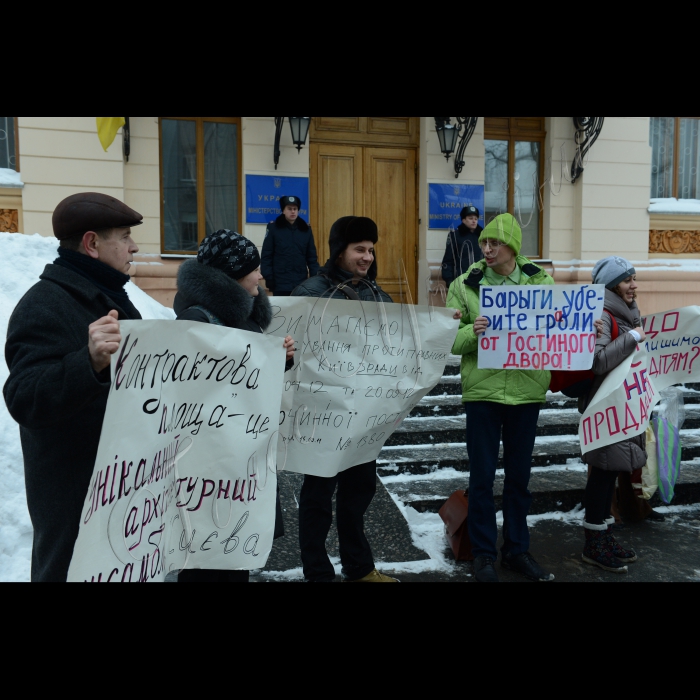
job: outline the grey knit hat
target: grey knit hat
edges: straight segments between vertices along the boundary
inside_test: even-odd
[[[613,256],[600,261],[595,266],[593,272],[593,283],[605,285],[606,289],[613,290],[622,282],[630,277],[636,275],[636,270],[630,262],[621,257]]]
[[[198,262],[205,265],[221,270],[236,281],[245,277],[260,267],[261,259],[257,248],[254,243],[239,234],[229,230],[220,230],[204,239],[199,249]]]

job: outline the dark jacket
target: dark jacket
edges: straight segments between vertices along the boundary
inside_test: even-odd
[[[609,314],[603,314],[603,332],[597,343],[593,371],[596,376],[590,395],[580,402],[580,411],[585,412],[608,375],[636,351],[638,341],[628,332],[642,326],[641,314],[635,301],[630,308],[618,294],[606,289],[605,309],[615,317],[619,328],[619,337],[612,341],[612,321]],[[583,458],[584,463],[607,471],[625,472],[631,473],[641,468],[647,463],[646,445],[646,436],[643,434],[588,453]]]
[[[308,280],[293,291],[291,296],[310,297],[329,297],[333,294],[334,299],[348,300],[347,296],[335,289],[341,284],[346,284],[359,296],[361,301],[372,302],[382,301],[386,303],[393,303],[392,298],[376,284],[376,260],[373,265],[366,280],[355,285],[350,284],[353,276],[349,273],[332,264],[330,259],[321,270],[319,275]]]
[[[264,290],[259,287],[259,295],[255,298],[250,296],[241,286],[222,271],[199,263],[195,260],[191,260],[181,265],[178,276],[178,293],[175,299],[174,306],[178,321],[190,321],[206,323],[216,323],[228,327],[261,334],[270,326],[273,316],[269,300]],[[275,539],[285,536],[281,507],[278,494]],[[291,361],[287,366],[287,371],[294,365]]]
[[[261,258],[261,272],[269,289],[276,293],[289,293],[305,280],[318,274],[320,269],[317,252],[311,227],[300,217],[292,227],[283,215],[268,225]]]
[[[471,231],[462,223],[456,231],[451,231],[448,236],[447,246],[442,268],[442,277],[449,289],[454,280],[466,273],[472,265],[483,260],[484,256],[479,245],[479,238],[484,229],[478,225],[476,231]]]
[[[95,464],[111,381],[109,368],[98,375],[93,370],[88,352],[89,326],[116,308],[120,320],[141,319],[140,315],[130,302],[119,307],[93,284],[76,272],[52,264],[47,266],[38,283],[20,301],[9,322],[5,353],[10,375],[3,391],[9,413],[19,423],[23,451],[28,508],[34,528],[32,567],[32,582],[66,582],[84,506]]]

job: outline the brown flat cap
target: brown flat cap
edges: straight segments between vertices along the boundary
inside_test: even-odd
[[[89,231],[97,231],[114,228],[129,228],[143,224],[143,216],[120,201],[107,195],[96,193],[80,193],[67,198],[60,203],[53,214],[53,224],[54,234],[57,239],[63,240],[84,234]]]

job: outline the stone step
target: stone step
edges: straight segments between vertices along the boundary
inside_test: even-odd
[[[588,468],[578,460],[573,460],[568,464],[545,468],[534,468],[530,484],[530,490],[533,496],[533,503],[530,513],[536,515],[553,512],[569,512],[582,503],[587,481]],[[427,477],[394,476],[381,478],[385,487],[398,500],[422,513],[437,513],[445,502],[455,491],[468,488],[469,482],[468,476],[451,470],[444,470]],[[673,505],[688,505],[700,502],[700,459],[683,462],[680,476]],[[497,510],[502,510],[502,498],[505,476],[500,470],[496,478],[494,489]],[[652,506],[662,505],[658,495],[652,500]]]
[[[387,442],[387,447],[434,444],[457,443],[465,440],[465,417],[463,413],[455,415],[445,415],[440,412],[427,417],[411,415]],[[539,419],[537,433],[538,437],[577,435],[581,416],[576,408],[554,409],[549,408],[541,411]],[[686,419],[683,429],[690,430],[700,429],[700,404],[686,406]]]
[[[460,472],[469,472],[469,462],[465,441],[454,443],[426,444],[407,446],[385,447],[378,460],[380,476],[390,476],[400,474],[424,475],[433,473],[441,469],[453,469]],[[578,436],[572,435],[537,438],[532,458],[534,467],[548,467],[555,465],[567,464],[569,460],[579,460],[581,454]],[[700,457],[700,433],[695,430],[685,430],[680,433],[683,444],[683,457],[687,460],[693,460]],[[500,468],[503,468],[501,447]]]

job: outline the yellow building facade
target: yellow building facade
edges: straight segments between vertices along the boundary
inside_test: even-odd
[[[96,191],[116,196],[144,215],[144,225],[135,231],[140,250],[134,280],[161,302],[171,305],[176,289],[175,275],[180,262],[196,252],[197,243],[213,228],[234,228],[262,246],[267,221],[276,218],[275,188],[251,200],[252,182],[297,183],[308,188],[309,198],[304,207],[314,231],[321,259],[326,254],[329,225],[341,215],[366,215],[376,219],[380,228],[380,282],[397,300],[442,303],[441,267],[450,221],[440,222],[437,206],[454,207],[461,186],[482,190],[486,218],[510,210],[525,228],[526,254],[549,268],[560,283],[589,281],[594,262],[609,255],[621,255],[636,262],[642,290],[641,307],[648,313],[698,303],[696,291],[700,282],[700,209],[697,117],[606,117],[600,134],[582,163],[584,173],[573,183],[572,168],[578,155],[573,117],[479,117],[464,155],[463,171],[456,177],[454,155],[448,161],[442,153],[434,117],[313,117],[305,148],[295,148],[288,122],[282,128],[277,169],[275,165],[276,117],[129,117],[129,131],[122,130],[106,154],[98,141],[95,117],[0,117],[0,230],[51,236],[51,214],[60,200],[79,191]],[[430,203],[437,185],[455,192],[456,200]]]

